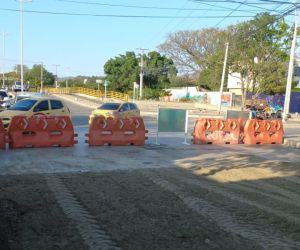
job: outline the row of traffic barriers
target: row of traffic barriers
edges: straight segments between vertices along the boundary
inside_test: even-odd
[[[71,147],[78,143],[78,141],[74,139],[78,136],[74,132],[74,128],[71,120],[69,116],[39,116],[33,116],[28,118],[24,116],[17,116],[13,117],[7,131],[5,130],[1,118],[0,121],[0,149],[5,149],[7,142],[10,149],[24,148],[33,147],[31,148],[54,147]],[[91,146],[110,145],[116,146],[131,145],[141,146],[145,144],[147,130],[145,130],[145,126],[142,118],[138,117],[125,119],[117,118],[105,118],[102,116],[94,118],[89,128],[89,133],[85,135],[89,139],[85,141]]]
[[[283,144],[284,135],[282,122],[281,120],[277,120],[237,119],[219,119],[201,118],[196,121],[193,134],[192,132],[193,139],[192,140],[194,144],[263,144]]]
[[[86,134],[87,138],[86,142],[91,146],[100,146],[104,145],[121,146],[129,145],[142,146],[145,144],[145,140],[148,139],[145,134],[149,131],[145,129],[144,120],[140,117],[136,117],[124,119],[116,118],[106,118],[102,116],[98,116],[93,118],[89,128],[89,133]]]
[[[283,144],[283,128],[281,120],[231,119],[218,119],[202,118],[197,120],[195,125],[192,139],[194,144],[236,144],[240,143],[249,144]],[[69,116],[34,116],[27,118],[24,116],[16,116],[12,118],[8,131],[6,131],[0,118],[0,149],[5,149],[8,142],[10,149],[33,147],[52,147],[56,146],[65,147],[71,147],[78,142],[74,138],[78,136],[74,132],[73,126]],[[137,117],[125,119],[117,118],[107,118],[99,116],[94,118],[89,128],[89,132],[85,135],[89,138],[85,141],[91,146],[111,145],[116,146],[132,145],[141,146],[145,144],[147,130],[141,117]]]

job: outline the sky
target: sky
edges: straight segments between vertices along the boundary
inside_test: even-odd
[[[110,59],[130,51],[140,53],[143,48],[146,52],[156,50],[158,46],[164,42],[169,34],[182,30],[194,30],[206,28],[223,28],[252,18],[258,13],[266,11],[280,15],[289,11],[293,6],[286,0],[213,0],[207,1],[201,0],[89,0],[0,0],[0,63],[0,72],[8,72],[13,70],[15,65],[21,62],[21,34],[20,23],[23,23],[23,63],[30,68],[35,64],[43,64],[48,72],[57,73],[58,77],[83,75],[88,76],[104,76],[103,65]],[[293,20],[292,13],[286,17],[291,23]],[[22,19],[19,11],[22,5]]]

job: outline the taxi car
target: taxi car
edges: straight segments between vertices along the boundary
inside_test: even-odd
[[[70,111],[66,105],[60,100],[55,98],[49,97],[33,97],[31,98],[26,98],[19,101],[5,111],[0,112],[0,119],[2,119],[3,124],[5,128],[9,128],[8,127],[13,116],[22,115],[29,117],[35,115],[69,115]]]
[[[93,118],[96,116],[113,117],[118,118],[122,118],[139,117],[140,115],[140,111],[136,104],[135,103],[127,102],[122,103],[112,102],[107,102],[109,103],[104,103],[94,110],[89,117],[89,124],[91,123]]]

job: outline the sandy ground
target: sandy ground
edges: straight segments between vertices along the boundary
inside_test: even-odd
[[[267,154],[288,150],[280,146],[249,148],[250,155],[243,153],[246,148],[227,146],[216,146],[212,145],[183,147],[157,146],[146,145],[145,147],[115,147],[88,148],[84,150],[66,149],[27,149],[6,152],[6,159],[1,167],[0,184],[0,249],[174,249],[300,249],[300,189],[299,160],[268,159],[258,155],[263,150]],[[64,159],[58,159],[53,156],[59,152],[65,155]],[[34,159],[40,152],[46,152],[42,158]],[[297,155],[299,151],[293,150],[292,154]]]

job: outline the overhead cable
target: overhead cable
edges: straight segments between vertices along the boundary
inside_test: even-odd
[[[26,13],[45,14],[57,15],[72,16],[81,16],[98,17],[102,17],[123,18],[139,18],[160,19],[166,19],[173,18],[180,19],[184,18],[195,19],[203,19],[208,18],[206,19],[217,18],[222,18],[226,16],[220,15],[200,16],[177,16],[157,15],[128,15],[108,14],[102,14],[82,13],[62,12],[43,11],[29,10],[23,10],[25,9],[21,10]],[[18,9],[0,8],[0,10],[5,11],[15,12],[19,12],[20,10]],[[230,17],[235,18],[253,17],[253,15],[236,15]]]

